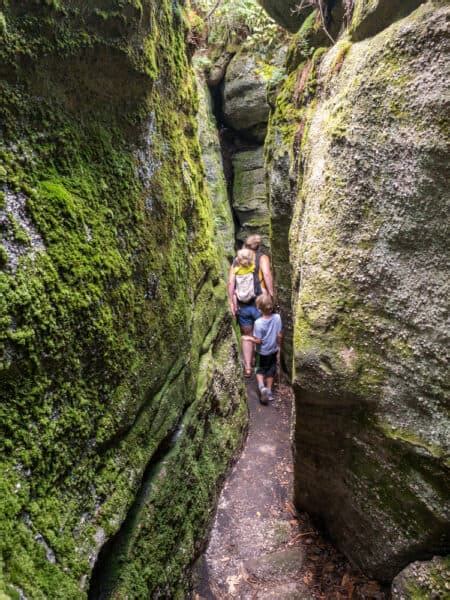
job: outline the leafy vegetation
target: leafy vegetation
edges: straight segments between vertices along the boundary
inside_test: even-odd
[[[194,9],[206,20],[208,29],[207,40],[209,44],[217,46],[225,46],[245,41],[247,47],[257,49],[274,45],[284,30],[270,18],[262,7],[254,0],[193,0],[192,4]]]

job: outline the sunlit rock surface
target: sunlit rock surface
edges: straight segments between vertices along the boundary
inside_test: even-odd
[[[299,506],[320,517],[346,554],[369,574],[388,581],[412,560],[449,552],[448,432],[449,428],[446,381],[448,338],[446,308],[448,293],[447,230],[448,198],[446,172],[448,161],[448,4],[439,1],[425,3],[402,19],[396,11],[380,31],[371,29],[354,44],[345,34],[329,50],[330,42],[313,35],[314,16],[304,25],[288,55],[291,67],[272,114],[267,145],[269,188],[278,232],[282,231],[282,198],[292,216],[289,245],[284,246],[292,267],[293,324],[293,377],[297,401],[295,499]],[[362,3],[354,3],[353,32],[381,2],[364,12]],[[282,247],[273,260],[282,264]]]

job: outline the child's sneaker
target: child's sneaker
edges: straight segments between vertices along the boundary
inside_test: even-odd
[[[269,401],[269,390],[265,387],[264,387],[260,389],[260,403],[264,405],[267,405]]]

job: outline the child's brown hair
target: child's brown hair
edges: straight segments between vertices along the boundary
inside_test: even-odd
[[[271,314],[273,311],[273,303],[272,299],[270,295],[266,293],[264,293],[257,297],[256,301],[256,305],[259,310],[265,315]]]

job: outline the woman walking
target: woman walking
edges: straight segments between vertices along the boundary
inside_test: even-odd
[[[256,234],[248,237],[245,242],[244,247],[238,254],[230,268],[228,280],[228,297],[230,309],[233,315],[237,317],[242,335],[253,336],[254,323],[262,315],[256,306],[256,298],[264,292],[270,295],[273,300],[274,293],[272,276],[269,257],[261,251],[261,236]],[[253,371],[254,353],[254,344],[244,339],[242,343],[242,351],[244,363],[244,377],[251,377]]]

